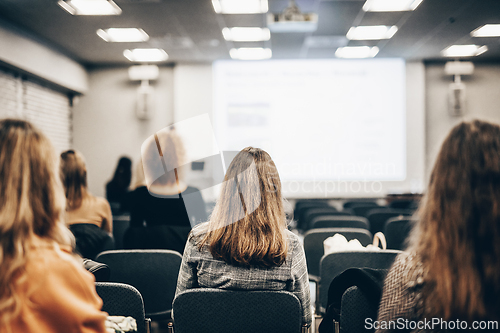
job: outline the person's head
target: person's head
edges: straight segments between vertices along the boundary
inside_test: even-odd
[[[67,209],[71,210],[78,209],[81,205],[83,200],[87,194],[87,171],[83,155],[77,151],[73,150],[67,150],[61,154],[61,177],[65,190],[67,201]]]
[[[112,181],[124,189],[128,188],[130,184],[132,176],[132,162],[130,158],[126,157],[121,157],[116,168]]]
[[[59,176],[58,159],[48,138],[29,123],[21,120],[6,119],[0,121],[0,299],[0,327],[5,327],[4,323],[16,315],[20,308],[20,301],[14,287],[16,279],[21,277],[32,245],[37,237],[62,244],[70,245],[72,241],[70,233],[63,223],[63,215],[65,207],[64,193]]]
[[[428,192],[419,213],[419,221],[412,236],[410,249],[418,253],[422,259],[427,275],[427,281],[424,293],[430,315],[440,316],[445,319],[455,317],[471,319],[499,314],[500,277],[500,126],[476,120],[471,122],[462,122],[453,128],[443,143],[431,174]]]
[[[157,132],[146,140],[141,147],[141,154],[144,172],[147,183],[148,189],[152,186],[162,186],[173,187],[183,180],[184,173],[182,167],[185,163],[185,151],[183,143],[177,132],[173,128],[169,129],[168,128]]]
[[[239,152],[229,166],[223,182],[219,199],[210,218],[206,231],[199,244],[200,248],[206,245],[214,257],[222,259],[228,263],[246,266],[273,266],[282,264],[286,258],[288,246],[285,230],[287,226],[283,205],[280,180],[276,166],[267,152],[257,148],[248,147]]]

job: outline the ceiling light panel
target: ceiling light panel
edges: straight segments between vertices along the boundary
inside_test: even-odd
[[[351,27],[347,33],[346,37],[351,40],[375,40],[388,39],[392,38],[398,29],[396,26],[387,26],[380,25],[376,26],[365,26]]]
[[[234,27],[232,28],[224,28],[222,31],[224,39],[228,41],[243,42],[266,41],[270,40],[270,32],[268,28],[248,27]]]
[[[363,11],[382,12],[407,11],[412,11],[416,9],[420,4],[424,0],[367,0],[363,6]]]
[[[378,54],[379,50],[378,47],[359,46],[356,46],[352,47],[341,47],[336,50],[335,55],[336,57],[341,58],[370,58],[374,57]]]
[[[97,30],[97,35],[107,42],[143,42],[149,40],[149,36],[144,30],[136,28],[111,28],[107,29],[101,29]]]
[[[68,12],[73,15],[120,15],[122,11],[113,1],[109,0],[65,0],[67,1],[59,0],[58,5]]]
[[[478,28],[471,32],[471,36],[476,37],[500,37],[500,24],[487,24]]]
[[[123,52],[124,56],[129,60],[135,62],[157,62],[164,61],[168,59],[168,55],[163,49],[151,48],[136,48],[138,49],[128,50],[128,49]]]
[[[216,13],[225,14],[253,14],[268,13],[268,0],[212,0],[213,7]]]
[[[487,46],[471,45],[452,45],[441,52],[443,56],[448,57],[460,57],[477,56],[487,51],[488,50]]]
[[[261,60],[268,59],[272,57],[272,53],[271,49],[267,48],[234,48],[230,50],[230,55],[232,59],[241,60]]]

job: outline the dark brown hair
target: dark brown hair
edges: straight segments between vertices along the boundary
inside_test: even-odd
[[[229,167],[222,185],[221,194],[208,223],[208,229],[198,245],[200,249],[205,245],[209,246],[210,251],[215,258],[219,258],[230,264],[248,266],[263,266],[268,267],[281,265],[286,259],[288,244],[286,233],[286,221],[281,194],[281,185],[278,173],[275,165],[268,153],[258,148],[246,147],[233,160]]]
[[[462,122],[453,128],[443,143],[432,172],[427,194],[419,213],[420,220],[416,227],[412,236],[410,249],[420,256],[426,274],[423,292],[425,303],[425,311],[427,317],[439,317],[445,320],[455,319],[476,320],[480,318],[499,318],[500,310],[500,126],[482,121],[477,120],[470,122]]]

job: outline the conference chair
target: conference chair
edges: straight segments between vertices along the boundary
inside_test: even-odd
[[[377,318],[378,307],[370,303],[368,299],[362,291],[362,290],[355,286],[353,286],[346,290],[342,296],[340,312],[340,329],[342,333],[374,332],[376,330],[366,328],[366,319],[371,319],[373,323]]]
[[[120,215],[116,216],[113,216],[113,237],[115,241],[115,249],[117,250],[124,249],[123,241],[124,235],[130,224],[130,216],[128,215]]]
[[[96,260],[106,264],[111,268],[110,281],[129,284],[137,288],[143,297],[145,306],[146,316],[154,320],[169,320],[171,316],[171,306],[175,293],[182,256],[177,252],[169,250],[117,250],[113,251],[106,251],[99,254]]]
[[[344,209],[348,209],[355,205],[362,205],[375,207],[375,208],[380,206],[374,201],[364,200],[351,200],[344,202],[343,207]]]
[[[328,297],[328,290],[334,278],[349,268],[361,268],[384,269],[389,269],[394,261],[397,255],[403,251],[389,250],[369,251],[363,250],[361,251],[348,251],[336,252],[325,255],[320,262],[319,285],[317,289],[316,304],[316,313],[324,313],[327,305]]]
[[[297,222],[297,227],[300,229],[304,229],[308,226],[305,225],[304,216],[305,211],[310,208],[329,207],[330,207],[326,201],[312,200],[309,200],[305,201],[297,201],[295,205],[294,214],[294,218]]]
[[[352,205],[349,209],[353,212],[354,215],[359,216],[367,217],[367,216],[372,209],[384,208],[376,204],[374,206],[373,203],[368,203],[370,204],[364,203],[358,203],[360,204],[356,204]]]
[[[370,223],[370,229],[373,234],[377,232],[383,232],[386,221],[391,218],[399,216],[405,216],[407,217],[413,215],[413,210],[408,210],[388,208],[378,208],[369,211],[367,218]]]
[[[310,229],[304,236],[304,249],[307,263],[308,273],[313,276],[319,276],[320,271],[319,267],[320,261],[324,254],[324,246],[323,244],[324,240],[337,234],[342,234],[348,240],[357,239],[364,246],[372,243],[372,235],[367,229],[345,228],[323,228],[319,229]]]
[[[410,218],[406,216],[400,216],[391,218],[386,221],[384,229],[384,234],[386,238],[387,244],[387,248],[391,249],[402,250],[406,249],[406,241],[411,231],[415,221]]]
[[[414,200],[410,199],[396,199],[398,200],[394,200],[389,203],[388,207],[398,209],[411,209],[415,210],[418,206],[418,202]]]
[[[136,321],[138,333],[150,333],[150,319],[145,317],[145,311],[142,297],[138,290],[131,285],[119,283],[97,282],[96,285],[96,291],[103,301],[103,305],[102,310],[106,312],[111,316],[128,316],[133,317]]]
[[[307,230],[311,228],[312,226],[312,220],[316,217],[326,215],[347,216],[351,216],[352,214],[348,211],[337,211],[337,209],[333,207],[315,207],[313,208],[309,208],[305,210],[303,214],[304,218],[304,224]]]
[[[187,290],[177,296],[173,303],[173,314],[174,320],[169,332],[182,333],[213,332],[222,333],[256,333],[298,333],[307,331],[307,327],[302,325],[302,308],[299,300],[294,294],[284,291],[233,291],[217,289],[209,289],[201,288]]]
[[[369,222],[366,218],[358,216],[344,216],[326,215],[322,215],[316,217],[312,219],[311,224],[311,229],[324,228],[359,228],[369,230],[370,228]]]

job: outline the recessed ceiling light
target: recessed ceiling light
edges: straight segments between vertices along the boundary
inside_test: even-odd
[[[381,12],[404,11],[414,11],[423,0],[367,0],[363,6],[363,11]]]
[[[120,15],[122,11],[112,0],[59,0],[58,5],[68,12],[73,15]]]
[[[231,28],[223,28],[222,32],[224,39],[228,41],[244,42],[253,41],[266,41],[270,39],[270,32],[268,28],[248,27],[235,27]]]
[[[236,49],[234,48],[230,50],[230,55],[232,59],[243,60],[259,60],[268,59],[272,57],[272,53],[271,49],[267,48],[240,48]]]
[[[136,28],[111,28],[107,29],[101,29],[97,30],[97,35],[107,42],[143,42],[149,40],[149,36],[144,30]]]
[[[471,32],[471,36],[476,37],[499,37],[500,35],[500,24],[487,24],[478,28]]]
[[[229,14],[253,14],[266,13],[268,10],[268,0],[212,0],[213,7],[216,13]]]
[[[346,37],[351,40],[373,40],[388,39],[392,38],[397,31],[399,29],[395,26],[388,26],[378,25],[376,26],[365,26],[351,27],[347,33]]]
[[[450,57],[458,57],[477,56],[487,51],[488,47],[487,46],[471,45],[452,45],[441,52],[443,56]]]
[[[378,47],[359,46],[356,46],[352,47],[341,47],[336,50],[335,55],[336,57],[341,58],[370,58],[374,57],[378,54],[379,50]]]
[[[136,62],[156,62],[163,61],[168,59],[168,55],[163,49],[151,48],[148,49],[144,48],[136,48],[138,49],[128,50],[128,49],[123,52],[124,55],[128,60]]]

